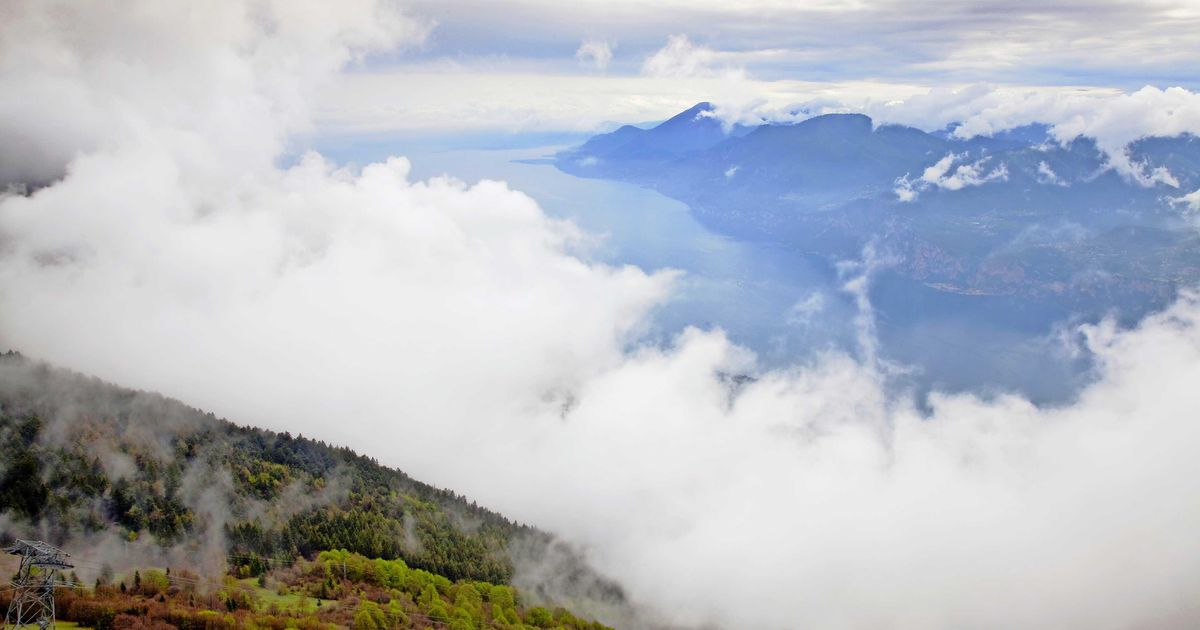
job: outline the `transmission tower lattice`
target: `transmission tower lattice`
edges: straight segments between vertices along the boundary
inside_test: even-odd
[[[13,593],[6,617],[5,627],[15,630],[32,626],[45,630],[54,627],[55,619],[54,588],[65,586],[71,586],[58,579],[61,570],[74,567],[68,561],[69,555],[57,548],[44,542],[18,539],[3,551],[21,557],[20,566],[15,579],[12,583]]]

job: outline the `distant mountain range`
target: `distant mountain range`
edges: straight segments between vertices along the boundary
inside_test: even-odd
[[[1082,137],[1063,145],[1052,138],[1046,125],[1029,125],[991,136],[962,140],[953,136],[953,127],[932,133],[904,126],[877,125],[864,114],[825,114],[794,124],[725,127],[708,103],[701,103],[650,129],[624,126],[555,156],[558,168],[573,175],[621,180],[649,187],[688,204],[697,217],[712,228],[740,238],[770,240],[833,260],[858,259],[867,244],[894,260],[897,272],[939,290],[964,294],[1019,296],[1088,309],[1124,305],[1159,305],[1200,278],[1200,236],[1179,198],[1200,188],[1200,139],[1191,135],[1145,138],[1128,146],[1129,161],[1142,177],[1113,168],[1094,140]]]

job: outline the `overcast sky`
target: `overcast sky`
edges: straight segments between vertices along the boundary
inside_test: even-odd
[[[320,120],[330,129],[367,128],[374,130],[401,128],[587,129],[605,121],[663,117],[700,100],[716,100],[727,94],[762,96],[780,103],[822,96],[886,101],[936,86],[951,87],[982,83],[1011,87],[1036,86],[1110,88],[1132,91],[1147,86],[1197,88],[1200,84],[1195,62],[1200,56],[1200,2],[1010,1],[955,2],[878,0],[791,2],[771,0],[728,2],[666,0],[652,3],[618,0],[547,1],[416,0],[407,4],[409,14],[431,27],[427,39],[412,49],[375,54],[352,69],[343,86],[324,95]],[[425,112],[455,113],[438,118]]]

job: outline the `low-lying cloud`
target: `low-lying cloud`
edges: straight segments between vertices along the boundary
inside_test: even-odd
[[[989,167],[990,157],[984,157],[969,163],[961,163],[954,167],[955,163],[962,160],[966,155],[950,153],[925,169],[920,177],[911,179],[906,175],[896,180],[895,194],[900,201],[905,202],[914,201],[922,190],[937,188],[954,191],[973,186],[979,186],[990,182],[1007,180],[1008,172],[1006,164],[1002,163],[994,167]]]
[[[19,4],[20,36],[0,38],[0,59],[21,54],[21,67],[3,66],[4,133],[54,146],[33,171],[11,166],[6,176],[50,182],[35,193],[0,196],[0,342],[38,357],[135,387],[155,389],[236,419],[343,443],[586,546],[590,560],[677,624],[734,627],[1180,627],[1200,620],[1199,460],[1200,300],[1191,294],[1130,332],[1105,324],[1079,329],[1100,364],[1097,380],[1070,405],[1041,409],[1018,397],[932,396],[927,414],[889,387],[889,371],[870,357],[829,353],[786,369],[768,371],[718,331],[689,329],[664,347],[638,335],[655,308],[670,296],[673,272],[603,266],[587,260],[588,234],[545,215],[532,199],[497,182],[411,181],[403,157],[347,171],[312,153],[286,169],[274,164],[291,134],[306,127],[306,100],[339,66],[368,51],[420,40],[420,25],[364,0],[349,13],[305,13],[292,4],[226,3],[219,24],[180,20],[148,1],[120,14],[90,15],[100,5]],[[36,106],[62,90],[89,95],[66,110]],[[848,286],[859,295],[864,336],[872,331],[863,275]],[[22,162],[4,144],[3,164]],[[53,76],[53,89],[26,83]]]
[[[1129,156],[1129,144],[1142,138],[1200,134],[1200,94],[1180,87],[1162,88],[1147,86],[1132,92],[1116,90],[1049,88],[1006,88],[984,85],[974,85],[962,88],[937,88],[889,99],[865,93],[853,94],[832,89],[817,98],[787,102],[776,95],[771,99],[739,94],[716,100],[714,113],[728,124],[793,123],[823,114],[856,112],[870,115],[876,125],[898,124],[930,131],[943,130],[954,124],[952,136],[961,139],[992,135],[1027,125],[1046,124],[1054,140],[1064,144],[1083,137],[1094,139],[1107,157],[1110,166],[1134,182],[1146,186],[1162,185],[1178,188],[1180,183],[1166,167],[1150,168]]]
[[[1001,90],[982,85],[959,90],[932,90],[928,94],[868,109],[878,123],[901,123],[928,129],[942,128],[951,123],[961,123],[954,131],[955,136],[965,139],[981,135],[988,135],[1025,125],[1042,123],[1050,125],[1050,132],[1061,143],[1081,137],[1093,138],[1107,155],[1113,167],[1143,185],[1164,184],[1177,187],[1178,183],[1165,168],[1149,170],[1143,165],[1132,161],[1127,148],[1131,142],[1149,136],[1175,136],[1185,133],[1200,133],[1200,94],[1178,87],[1163,89],[1147,86],[1133,92],[1082,91],[1076,94],[1038,90]]]

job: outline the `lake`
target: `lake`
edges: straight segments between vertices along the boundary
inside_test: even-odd
[[[337,162],[361,164],[399,154],[411,159],[414,179],[448,175],[470,183],[483,179],[502,180],[535,199],[548,215],[569,220],[601,240],[585,257],[608,264],[632,264],[649,271],[670,268],[685,272],[671,301],[654,313],[649,340],[664,343],[686,326],[723,329],[733,341],[754,350],[765,368],[781,367],[804,360],[817,351],[837,348],[855,352],[855,299],[840,288],[843,282],[833,264],[776,244],[737,240],[714,232],[699,223],[684,204],[648,189],[613,181],[580,178],[563,173],[545,160],[557,147],[477,149],[401,140],[316,142],[316,149]],[[870,294],[882,357],[907,367],[910,373],[897,379],[896,387],[913,389],[922,398],[932,389],[990,394],[1015,391],[1043,404],[1068,400],[1090,376],[1089,357],[1072,351],[1071,313],[1055,307],[1012,298],[947,294],[883,270],[873,277]]]

